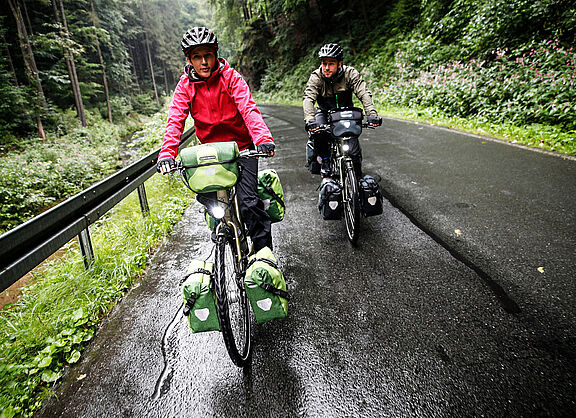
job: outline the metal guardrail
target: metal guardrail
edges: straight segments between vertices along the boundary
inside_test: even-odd
[[[138,189],[142,211],[146,215],[148,207],[143,183],[156,172],[156,162],[160,150],[158,149],[114,174],[41,214],[0,236],[0,291],[3,291],[13,284],[77,235],[86,264],[94,258],[89,236],[88,227],[133,191]],[[183,133],[181,147],[188,145],[194,136],[195,130],[193,128]]]

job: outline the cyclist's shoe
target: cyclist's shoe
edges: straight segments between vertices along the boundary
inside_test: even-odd
[[[321,176],[325,178],[330,177],[331,175],[330,160],[327,158],[323,158],[322,161],[320,172]]]

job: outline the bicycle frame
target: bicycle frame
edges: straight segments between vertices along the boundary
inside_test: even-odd
[[[342,186],[344,183],[345,170],[347,163],[352,164],[352,160],[348,153],[348,142],[352,137],[344,137],[340,138],[332,135],[331,152],[330,158],[331,162],[331,168],[333,176],[337,176]]]
[[[358,238],[359,214],[359,191],[358,180],[355,173],[352,158],[349,152],[350,147],[349,142],[353,139],[358,138],[362,131],[363,124],[361,111],[354,109],[343,109],[336,111],[330,113],[330,128],[326,130],[331,135],[330,152],[330,167],[332,171],[332,177],[337,177],[339,181],[342,191],[342,201],[344,212],[343,218],[345,223],[349,241],[355,246]]]
[[[238,367],[245,367],[250,361],[252,349],[250,309],[244,282],[244,277],[247,269],[249,252],[246,228],[242,220],[238,198],[236,192],[235,185],[227,189],[216,191],[216,200],[207,205],[208,211],[217,221],[215,229],[216,240],[214,268],[214,288],[217,311],[224,342],[231,359]],[[239,156],[250,158],[267,157],[269,154],[247,151],[242,151]],[[182,172],[184,168],[181,164],[176,168],[180,170],[182,181],[193,191],[188,185]],[[219,213],[215,216],[216,207],[223,209],[223,213]]]
[[[216,192],[218,201],[225,205],[225,215],[220,221],[216,229],[216,235],[225,234],[224,227],[227,226],[233,233],[236,252],[236,256],[240,266],[242,259],[242,250],[241,245],[246,236],[241,218],[237,197],[234,189],[224,190]],[[230,201],[230,196],[232,196],[233,201]]]

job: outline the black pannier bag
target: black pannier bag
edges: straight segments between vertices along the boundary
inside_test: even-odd
[[[324,179],[320,187],[318,206],[320,212],[324,220],[339,220],[342,216],[342,192],[341,187],[337,181],[328,178]]]
[[[363,114],[361,109],[357,108],[349,108],[347,109],[342,109],[332,110],[329,115],[329,119],[332,127],[332,134],[337,137],[346,136],[359,136],[362,131],[362,126]]]
[[[383,213],[383,200],[381,191],[378,183],[372,176],[366,175],[359,180],[360,188],[360,196],[362,212],[365,217],[379,215]]]

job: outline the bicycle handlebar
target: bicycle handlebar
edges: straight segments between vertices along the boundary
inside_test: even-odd
[[[262,153],[254,150],[244,150],[239,152],[239,154],[237,158],[267,158],[271,157],[270,155],[266,153]],[[176,171],[180,171],[184,168],[182,163],[180,159],[178,162],[177,160],[175,166],[169,168],[171,169],[165,174],[170,174]]]
[[[247,150],[249,149],[241,151],[240,150],[239,157],[246,158],[267,158],[272,157],[267,153],[263,153],[253,150]]]
[[[331,125],[329,124],[321,124],[317,129],[309,131],[314,133],[319,132],[325,132],[330,133],[331,131]],[[367,122],[362,122],[362,126],[363,128],[372,129],[376,129],[376,128],[381,125],[375,126],[372,125]]]

